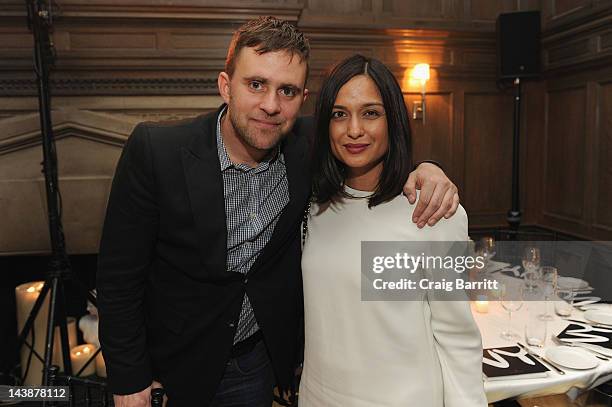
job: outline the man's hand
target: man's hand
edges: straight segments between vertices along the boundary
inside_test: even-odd
[[[115,407],[150,407],[151,403],[151,392],[152,386],[150,386],[145,389],[137,393],[126,395],[113,395],[114,403]]]
[[[150,407],[151,403],[151,390],[154,388],[158,388],[163,387],[159,382],[153,381],[151,385],[145,389],[137,393],[132,394],[128,395],[113,395],[114,403],[115,407]],[[166,405],[168,397],[164,396],[164,406]]]
[[[458,189],[447,177],[443,171],[437,165],[430,163],[421,163],[410,175],[404,187],[404,193],[408,198],[411,205],[416,201],[416,189],[420,190],[419,199],[413,215],[413,221],[420,228],[424,227],[426,223],[430,226],[435,225],[442,217],[447,218],[452,217],[458,208],[459,202]]]

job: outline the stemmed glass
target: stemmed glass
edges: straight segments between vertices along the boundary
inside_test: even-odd
[[[509,318],[508,323],[508,327],[501,334],[502,338],[509,341],[515,341],[520,339],[520,335],[511,330],[512,313],[517,311],[523,306],[524,286],[519,286],[515,288],[507,284],[501,284],[500,302],[502,306],[508,313]]]
[[[484,259],[485,267],[486,267],[491,259],[495,256],[496,252],[495,239],[491,236],[485,236],[478,241],[476,253]]]
[[[490,236],[486,236],[481,239],[480,243],[483,250],[483,252],[486,256],[487,260],[491,259],[495,256],[496,252],[496,246],[494,237]]]
[[[549,300],[554,296],[557,291],[557,286],[558,272],[555,267],[547,266],[541,267],[541,281],[544,295],[545,303],[545,313],[538,315],[538,319],[544,321],[551,321],[555,318],[553,316],[549,310]]]
[[[539,272],[541,257],[540,249],[536,247],[527,247],[524,252],[522,260],[522,264],[525,271],[523,275],[524,281],[527,288],[535,288],[540,277]]]

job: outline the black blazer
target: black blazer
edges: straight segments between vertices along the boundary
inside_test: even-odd
[[[165,124],[144,123],[137,126],[128,140],[118,163],[110,194],[100,247],[97,278],[100,341],[107,368],[110,390],[116,394],[130,394],[146,388],[154,378],[163,384],[173,406],[203,405],[212,398],[222,377],[229,356],[244,293],[248,294],[268,349],[278,385],[287,388],[292,378],[301,347],[299,334],[303,328],[303,300],[300,261],[300,223],[310,191],[310,175],[307,134],[311,124],[298,121],[281,146],[286,161],[290,200],[277,223],[273,236],[247,274],[231,273],[226,270],[226,225],[222,181],[216,143],[216,112],[190,120]]]

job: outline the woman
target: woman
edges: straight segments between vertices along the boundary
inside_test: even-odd
[[[360,247],[362,241],[467,241],[467,216],[462,207],[451,219],[443,220],[434,227],[419,230],[410,220],[413,208],[401,194],[403,181],[410,171],[410,129],[401,89],[391,72],[379,61],[356,55],[340,63],[325,80],[317,104],[317,132],[315,149],[313,189],[315,200],[309,212],[302,262],[305,302],[305,359],[300,391],[300,407],[323,406],[361,407],[402,406],[486,406],[481,373],[482,350],[480,334],[471,315],[468,302],[432,301],[361,301]]]

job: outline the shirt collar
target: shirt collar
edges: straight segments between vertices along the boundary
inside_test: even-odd
[[[224,106],[220,111],[217,118],[216,133],[217,146],[220,163],[221,171],[224,171],[229,168],[233,165],[226,150],[221,133],[221,120],[223,116],[227,109],[227,106]]]

